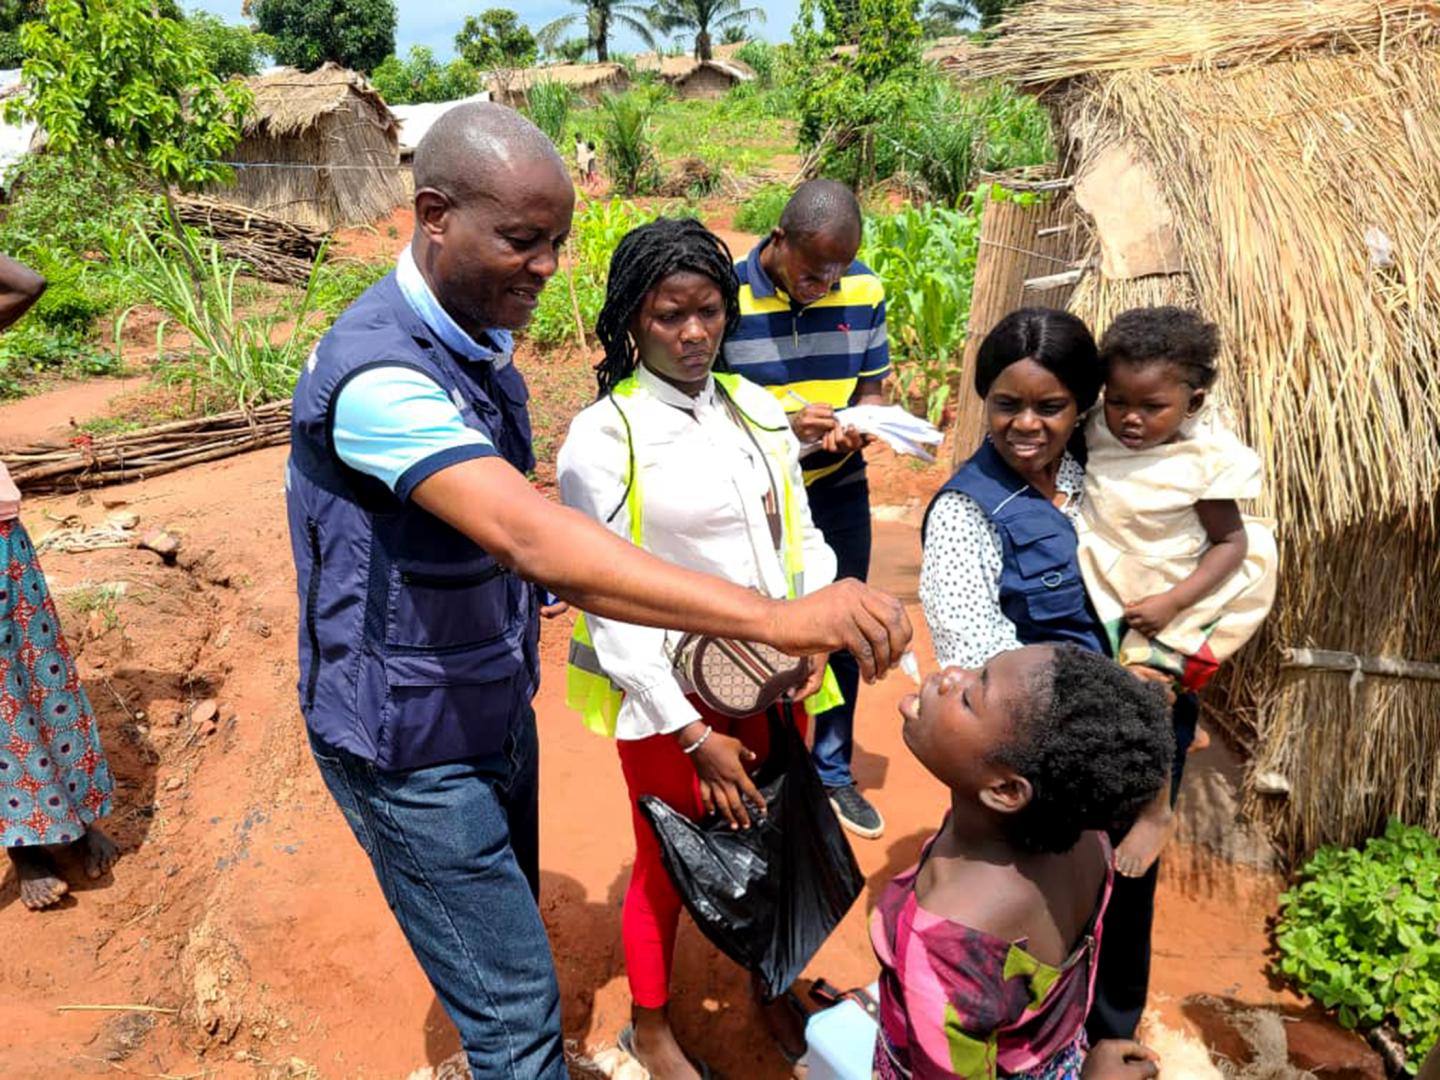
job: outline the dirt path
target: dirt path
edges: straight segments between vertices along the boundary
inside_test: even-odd
[[[92,379],[63,384],[46,393],[0,405],[0,450],[11,449],[43,441],[62,441],[70,436],[72,422],[79,422],[104,414],[107,404],[121,395],[147,385],[149,380],[144,376],[114,379]]]
[[[296,609],[283,506],[283,450],[270,450],[107,491],[107,500],[128,499],[145,527],[166,527],[184,539],[179,566],[169,567],[136,548],[47,556],[45,560],[119,784],[111,826],[125,853],[110,879],[77,891],[61,910],[40,915],[24,912],[11,877],[0,886],[0,1033],[0,1077],[138,1075],[405,1077],[454,1053],[456,1036],[402,940],[363,855],[324,790],[307,752],[294,697]],[[542,743],[543,909],[560,972],[566,1036],[593,1050],[612,1040],[629,1012],[619,939],[620,903],[633,844],[618,760],[561,705],[567,624],[545,627],[543,688],[536,704]],[[1264,918],[1274,910],[1274,879],[1179,851],[1164,867],[1156,926],[1155,1005],[1174,1026],[1181,997],[1202,990],[1267,1001]],[[912,861],[943,811],[943,790],[905,753],[895,707],[911,684],[898,673],[861,694],[855,774],[889,819],[885,838],[856,846],[870,889],[808,970],[845,986],[869,981],[876,974],[864,918],[881,884]],[[751,1012],[746,977],[716,955],[687,921],[677,950],[676,1019],[681,1038],[734,1079],[788,1076]],[[923,668],[932,661],[915,600],[919,510],[943,473],[879,461],[876,501],[896,510],[877,526],[874,578],[910,601]],[[68,513],[98,522],[106,511],[71,497],[28,501],[24,520],[37,538]],[[130,1003],[178,1009],[178,1015],[56,1011],[60,1005]],[[113,609],[81,610],[97,583],[127,583]],[[197,703],[216,702],[216,724],[191,721]]]

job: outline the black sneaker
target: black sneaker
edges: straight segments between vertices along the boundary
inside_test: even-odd
[[[843,826],[854,834],[867,839],[879,838],[884,832],[884,820],[876,808],[860,794],[854,784],[826,788],[831,805]]]

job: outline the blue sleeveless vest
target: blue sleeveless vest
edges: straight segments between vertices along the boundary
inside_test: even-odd
[[[1072,523],[1057,507],[1015,473],[987,439],[936,495],[950,490],[969,496],[984,511],[1001,538],[1003,562],[999,591],[1001,611],[1016,627],[1018,639],[1026,645],[1067,641],[1108,656],[1107,638],[1087,599],[1077,560],[1077,537]]]
[[[511,574],[468,538],[425,511],[398,499],[383,482],[345,466],[332,443],[333,404],[348,379],[379,364],[412,366],[436,381],[455,400],[467,425],[485,433],[505,460],[524,473],[534,467],[526,385],[516,368],[461,358],[447,349],[414,313],[391,274],[363,294],[324,335],[297,382],[293,400],[291,453],[286,476],[287,510],[300,604],[299,645],[301,707],[308,725],[322,740],[388,769],[406,769],[495,752],[502,746],[512,718],[538,688],[538,602],[535,588]]]

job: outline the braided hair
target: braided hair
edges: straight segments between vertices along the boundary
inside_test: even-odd
[[[610,263],[605,302],[597,318],[596,333],[606,355],[596,366],[598,397],[603,397],[634,372],[639,359],[637,345],[630,332],[630,324],[652,288],[666,277],[679,272],[696,272],[714,281],[722,293],[726,314],[726,335],[733,331],[739,320],[739,285],[730,251],[723,241],[694,219],[660,218],[627,232],[615,249]]]

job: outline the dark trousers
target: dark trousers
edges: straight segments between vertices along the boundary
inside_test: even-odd
[[[312,751],[324,781],[372,865],[386,899],[434,989],[457,1028],[474,1077],[510,1080],[564,1080],[567,1076],[561,1039],[558,987],[546,932],[538,911],[538,748],[533,711],[527,703],[518,709],[502,749],[493,755],[404,771],[384,771],[311,735]]]
[[[1140,878],[1115,877],[1109,906],[1105,914],[1094,996],[1086,1027],[1091,1044],[1107,1038],[1133,1039],[1147,1000],[1151,954],[1151,939],[1159,860]],[[1170,800],[1173,808],[1178,795],[1188,748],[1193,740],[1199,713],[1198,700],[1194,694],[1178,695],[1172,714],[1177,752],[1172,764]],[[1111,835],[1114,844],[1123,839],[1123,834]]]
[[[849,577],[867,581],[872,541],[868,486],[863,471],[853,480],[849,479],[832,495],[825,493],[810,496],[812,517],[837,559],[836,580]],[[855,707],[860,682],[858,662],[848,650],[830,654],[830,665],[844,700],[843,704],[814,717],[815,730],[812,756],[822,781],[828,788],[853,784],[851,769]]]

